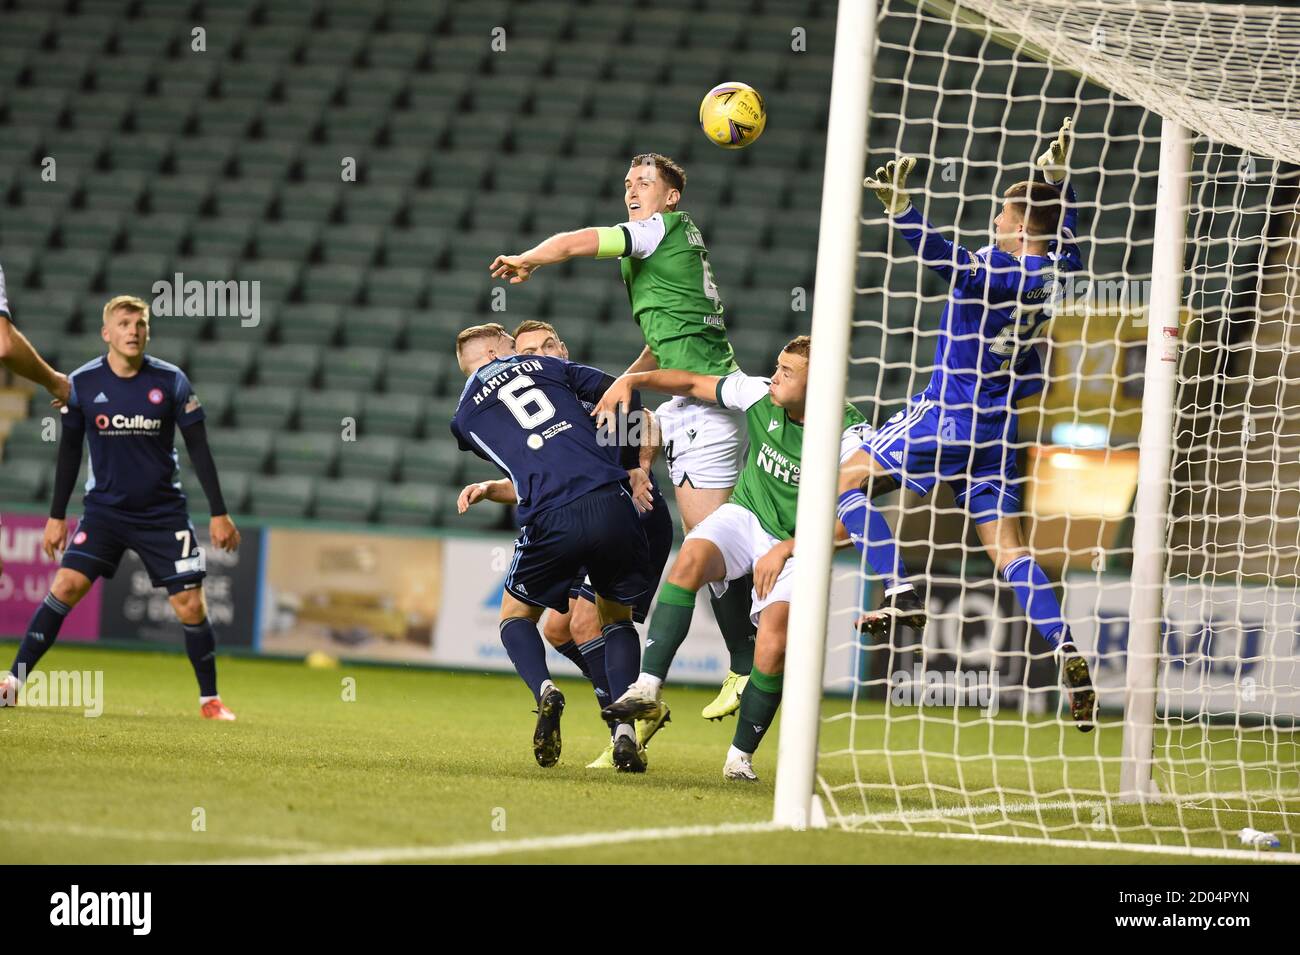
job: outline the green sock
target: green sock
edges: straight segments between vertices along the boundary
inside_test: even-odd
[[[750,620],[751,596],[753,585],[752,575],[748,575],[729,582],[728,590],[720,597],[711,596],[711,606],[730,655],[729,670],[742,675],[750,672],[753,666],[756,631]]]
[[[775,717],[782,698],[783,674],[768,675],[755,668],[751,672],[750,679],[742,695],[738,721],[732,745],[746,753],[754,753]]]
[[[651,617],[641,667],[642,672],[665,679],[677,650],[684,641],[689,630],[695,602],[695,593],[669,582],[664,584],[658,593],[655,607]]]

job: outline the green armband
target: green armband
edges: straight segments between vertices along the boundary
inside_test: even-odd
[[[618,226],[613,227],[595,227],[598,234],[598,250],[596,255],[597,259],[622,256],[626,253],[628,241],[624,230]]]

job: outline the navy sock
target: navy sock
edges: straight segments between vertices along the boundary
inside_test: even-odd
[[[873,507],[861,490],[851,490],[843,493],[838,499],[837,516],[850,535],[851,541],[858,550],[865,553],[867,563],[874,573],[882,577],[885,594],[910,587],[906,569],[903,564],[892,532],[884,516]]]
[[[540,701],[542,685],[551,679],[546,662],[544,643],[536,624],[527,618],[513,617],[502,621],[499,626],[501,640],[516,671],[528,686],[536,699]]]
[[[182,624],[184,635],[186,651],[194,670],[199,687],[201,697],[218,696],[215,657],[215,636],[209,620],[206,618],[198,624]]]
[[[1013,562],[1004,569],[1002,575],[1013,588],[1032,625],[1054,650],[1060,645],[1065,629],[1062,610],[1047,576],[1031,555],[1026,555]]]
[[[591,672],[585,659],[582,650],[574,640],[571,639],[565,643],[553,648],[572,662],[578,667],[585,677],[591,679]]]
[[[26,634],[21,642],[12,667],[10,671],[22,681],[32,671],[45,653],[54,643],[65,618],[72,608],[60,601],[51,594],[47,594],[43,602],[31,619]]]
[[[593,685],[598,704],[602,708],[608,705],[616,698],[611,696],[606,663],[606,638],[602,635],[593,640],[576,647],[584,659],[584,668]]]
[[[607,624],[602,630],[602,636],[605,641],[605,657],[609,691],[613,699],[618,699],[638,677],[640,666],[640,643],[634,624],[629,620]]]

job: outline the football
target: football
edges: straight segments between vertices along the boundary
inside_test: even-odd
[[[727,149],[738,149],[750,145],[762,134],[766,123],[765,103],[761,94],[751,86],[740,82],[726,82],[716,86],[705,95],[700,105],[699,119],[702,130],[714,144]]]

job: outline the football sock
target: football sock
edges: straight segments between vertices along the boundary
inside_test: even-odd
[[[611,685],[607,674],[606,653],[607,642],[603,634],[595,639],[579,646],[575,645],[583,661],[584,670],[593,684],[598,704],[602,708],[618,697],[611,694]]]
[[[1011,586],[1031,623],[1054,650],[1058,647],[1065,632],[1062,610],[1047,576],[1031,555],[1026,554],[1005,567],[1001,575]]]
[[[730,656],[730,671],[740,674],[746,674],[752,669],[755,643],[756,629],[750,621],[751,595],[753,587],[752,573],[729,582],[728,588],[722,596],[710,596],[710,602]]]
[[[630,620],[609,623],[601,630],[605,646],[605,667],[608,691],[613,699],[618,699],[637,678],[640,661],[640,641],[634,625]]]
[[[583,649],[571,638],[567,643],[553,647],[559,653],[564,656],[576,665],[585,677],[592,680],[592,675],[587,662],[584,657]]]
[[[26,634],[20,644],[11,671],[20,682],[34,669],[39,661],[56,640],[62,625],[71,607],[56,598],[51,594],[47,594],[43,602],[34,615],[29,623]]]
[[[688,633],[695,604],[695,593],[667,581],[659,590],[655,607],[650,621],[641,673],[656,677],[661,681],[665,678],[677,651]]]
[[[783,674],[767,675],[754,666],[750,678],[742,695],[738,721],[732,744],[737,749],[746,753],[754,753],[774,719],[782,698]]]
[[[535,623],[524,617],[510,617],[499,624],[501,640],[516,671],[532,692],[536,700],[540,701],[544,687],[551,679],[545,656],[544,642]]]
[[[209,620],[206,618],[197,624],[182,624],[186,650],[198,681],[201,697],[213,697],[218,695],[215,658],[215,636]]]
[[[838,499],[837,516],[849,533],[851,541],[858,550],[865,553],[867,563],[875,574],[882,576],[884,592],[888,594],[911,588],[910,583],[891,530],[883,514],[871,506],[870,502],[860,490],[851,490],[843,493]]]

